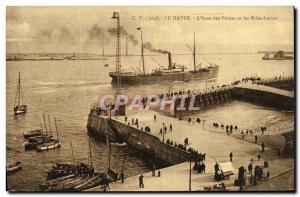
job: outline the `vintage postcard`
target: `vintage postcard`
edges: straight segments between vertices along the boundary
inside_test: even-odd
[[[6,6],[6,189],[11,192],[198,192],[295,191],[295,104],[295,45],[294,6],[209,6],[146,6],[142,7],[94,6]]]

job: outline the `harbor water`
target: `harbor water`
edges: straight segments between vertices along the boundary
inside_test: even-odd
[[[88,162],[88,144],[89,138],[86,127],[88,115],[92,104],[97,102],[100,97],[107,94],[114,94],[114,87],[110,82],[108,72],[114,69],[115,58],[107,58],[107,60],[62,60],[52,61],[48,60],[38,61],[6,61],[6,97],[7,101],[6,120],[7,131],[6,129],[7,163],[17,160],[23,162],[23,169],[7,177],[7,185],[10,190],[23,191],[30,191],[38,189],[39,185],[46,181],[46,172],[54,164],[58,162],[72,163],[72,157],[70,142],[72,140],[75,161]],[[178,82],[168,82],[151,84],[127,85],[122,86],[121,93],[129,96],[155,94],[181,90],[200,90],[213,86],[227,84],[244,77],[255,76],[265,78],[280,76],[294,76],[294,60],[280,61],[263,61],[260,54],[232,54],[228,55],[208,55],[204,56],[206,62],[212,62],[219,65],[219,78],[202,81]],[[232,101],[198,114],[210,121],[221,121],[225,123],[237,125],[244,128],[253,128],[272,125],[282,122],[292,123],[294,119],[294,113],[238,101]],[[54,126],[54,118],[56,116],[59,135],[62,145],[60,149],[51,150],[43,152],[25,151],[24,147],[25,141],[22,133],[27,130],[39,129],[42,121],[43,112],[48,120],[48,114],[52,123],[52,130]],[[128,147],[112,146],[112,158],[111,165],[117,172],[121,170],[123,158],[125,157],[125,176],[131,176],[150,171],[142,160],[128,153]],[[105,144],[91,137],[92,160],[96,171],[104,171],[108,168],[107,149]],[[14,116],[13,108],[19,70],[21,74],[21,81],[24,99],[24,103],[29,107],[26,114]],[[130,69],[131,66],[140,68],[140,57],[122,57],[122,64],[124,69]],[[179,64],[184,64],[191,68],[191,56],[174,56],[173,61]],[[146,57],[147,73],[158,66],[150,57]],[[158,55],[155,59],[163,65],[167,65],[167,57]],[[103,67],[106,63],[109,67]]]

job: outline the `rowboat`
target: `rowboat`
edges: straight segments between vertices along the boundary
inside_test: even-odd
[[[86,181],[85,182],[78,185],[74,187],[74,190],[79,191],[80,191],[91,188],[95,186],[101,185],[100,184],[103,178],[103,175],[102,177],[99,175],[95,175],[97,176],[91,177]]]
[[[46,138],[44,139],[38,139],[32,140],[34,139],[29,140],[26,144],[25,142],[25,150],[32,150],[38,148],[36,147],[45,143],[46,142],[50,142],[54,140],[50,138]]]
[[[52,166],[52,169],[47,171],[47,178],[48,180],[53,179],[71,174],[82,175],[92,175],[94,172],[94,168],[88,165],[83,163],[69,164],[59,164],[59,163],[54,166]]]
[[[42,134],[42,130],[40,129],[35,129],[37,130],[24,131],[23,134],[24,138],[27,138],[37,136],[41,136]]]
[[[42,143],[44,144],[39,145],[36,147],[37,151],[42,151],[58,148],[60,148],[61,144],[59,140],[56,139],[48,142]]]
[[[6,170],[7,174],[11,174],[22,169],[22,163],[20,161],[16,161],[18,162],[15,162],[6,167]]]

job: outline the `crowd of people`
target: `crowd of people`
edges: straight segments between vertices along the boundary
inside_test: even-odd
[[[236,80],[231,83],[231,85],[237,85],[241,83],[248,83],[249,81],[253,83],[255,83],[255,81],[260,80],[262,79],[260,77],[252,76],[251,77],[247,77],[243,78],[240,80]]]

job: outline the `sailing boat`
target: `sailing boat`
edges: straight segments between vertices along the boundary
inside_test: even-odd
[[[21,101],[21,84],[20,71],[19,73],[19,79],[18,81],[16,95],[14,105],[14,114],[17,115],[22,114],[27,112],[27,105],[22,104]]]
[[[117,177],[118,175],[115,170],[114,171],[111,167],[111,146],[109,138],[109,134],[107,135],[106,136],[107,145],[108,161],[108,169],[106,174],[109,181],[111,182],[116,181],[118,177]]]
[[[60,148],[61,144],[59,139],[58,138],[58,133],[56,121],[56,118],[54,118],[55,120],[55,126],[57,135],[57,139],[52,139],[54,140],[49,141],[37,146],[37,151],[42,151],[51,149]]]

